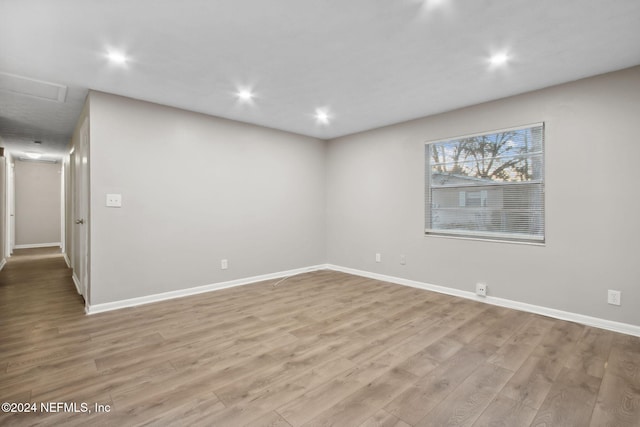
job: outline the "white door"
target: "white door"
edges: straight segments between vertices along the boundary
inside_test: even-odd
[[[77,270],[76,278],[79,282],[80,291],[85,300],[86,305],[89,301],[88,266],[89,246],[88,244],[89,232],[88,228],[89,206],[88,169],[89,131],[87,118],[81,126],[80,133],[79,144],[74,153],[75,182],[74,227],[74,241],[75,243],[74,254],[75,261],[74,266]]]

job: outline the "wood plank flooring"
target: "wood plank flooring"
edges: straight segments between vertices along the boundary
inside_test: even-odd
[[[61,254],[50,249],[18,250],[0,274],[0,402],[37,403],[38,413],[0,413],[0,425],[100,425],[129,426],[146,425],[261,426],[558,426],[640,426],[640,339],[559,320],[335,272],[321,271],[292,277],[276,285],[271,281],[86,317]],[[41,402],[55,402],[87,404],[90,412],[41,413]],[[110,412],[95,412],[95,404],[109,405]]]

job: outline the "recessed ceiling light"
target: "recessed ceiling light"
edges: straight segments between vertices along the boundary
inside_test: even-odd
[[[328,112],[324,109],[316,109],[316,111],[315,116],[317,121],[322,124],[328,124],[329,122],[329,116]]]
[[[427,7],[428,8],[435,8],[441,6],[443,6],[446,1],[447,0],[425,0],[425,4]]]
[[[127,58],[126,55],[121,52],[115,51],[110,51],[107,56],[110,61],[115,64],[122,65],[123,65],[127,62]]]
[[[451,2],[448,0],[419,0],[422,4],[422,8],[428,13],[433,13],[439,11],[445,11],[451,7]],[[415,0],[413,1],[419,1]]]
[[[489,63],[493,66],[501,66],[507,63],[509,59],[509,58],[508,54],[504,52],[500,52],[493,55],[489,58]]]
[[[249,89],[240,89],[236,94],[238,98],[242,101],[247,101],[245,102],[251,101],[254,97],[255,96],[253,92]]]

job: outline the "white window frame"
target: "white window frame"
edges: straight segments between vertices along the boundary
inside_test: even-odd
[[[544,245],[546,241],[546,210],[545,177],[546,153],[545,146],[545,122],[539,122],[513,127],[481,132],[425,142],[425,210],[424,214],[425,226],[425,236],[459,238],[477,240]],[[542,127],[541,155],[542,159],[541,178],[537,180],[518,182],[514,181],[485,184],[476,186],[452,185],[451,188],[459,188],[459,206],[464,207],[467,202],[468,192],[481,192],[480,199],[480,207],[486,206],[486,192],[483,188],[489,185],[503,188],[516,185],[540,185],[541,193],[541,207],[542,235],[514,233],[503,233],[491,231],[479,231],[463,229],[436,229],[432,227],[433,210],[432,195],[431,179],[432,175],[432,159],[430,155],[430,146],[434,144],[449,142],[467,138],[497,134],[512,131],[527,129],[536,127]]]

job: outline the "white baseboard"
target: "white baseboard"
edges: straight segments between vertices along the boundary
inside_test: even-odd
[[[54,247],[59,247],[61,246],[61,242],[54,242],[50,243],[29,244],[14,245],[14,249],[29,249],[33,248]]]
[[[146,304],[204,293],[222,289],[245,285],[263,281],[293,276],[298,274],[327,269],[327,265],[317,265],[308,267],[268,274],[256,276],[212,284],[145,296],[100,304],[88,305],[85,310],[87,314],[93,314]],[[77,288],[78,286],[74,276],[74,280]]]
[[[6,259],[4,258],[0,260],[0,272],[3,269],[6,264]]]
[[[640,326],[633,325],[584,315],[525,303],[491,296],[483,297],[477,296],[475,293],[416,281],[390,276],[335,265],[327,264],[327,269],[392,283],[403,285],[469,299],[476,301],[546,316],[563,320],[570,321],[590,326],[621,333],[640,337]]]
[[[86,314],[93,314],[146,304],[239,286],[246,285],[267,280],[282,278],[304,273],[326,269],[397,284],[464,298],[484,303],[542,315],[621,333],[640,337],[640,326],[633,325],[574,313],[491,296],[481,297],[472,292],[391,276],[354,269],[330,264],[325,264],[240,279],[156,294],[123,300],[86,306]],[[73,275],[73,280],[79,294],[81,294],[77,278]]]
[[[76,276],[75,272],[73,272],[72,277],[73,282],[76,288],[77,293],[81,295],[82,294],[79,281],[77,277]]]
[[[63,257],[68,268],[72,268],[71,267],[70,261],[66,253],[63,253]]]

